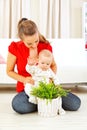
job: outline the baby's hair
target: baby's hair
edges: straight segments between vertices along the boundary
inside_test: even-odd
[[[52,52],[46,49],[45,49],[41,51],[40,50],[39,56],[43,55],[50,58],[53,58],[53,56]]]

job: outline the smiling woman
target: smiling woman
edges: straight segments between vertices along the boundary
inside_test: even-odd
[[[22,114],[29,113],[37,111],[37,105],[30,102],[29,103],[29,99],[30,97],[26,95],[26,93],[24,91],[25,86],[23,86],[27,83],[31,83],[30,84],[34,85],[35,81],[32,77],[30,73],[27,72],[25,68],[27,63],[27,58],[31,57],[34,58],[30,55],[34,52],[35,49],[36,51],[35,57],[43,50],[45,49],[48,50],[53,53],[51,44],[40,34],[36,25],[33,21],[29,20],[25,20],[21,22],[18,27],[18,34],[22,33],[21,36],[19,35],[20,40],[16,42],[15,41],[11,42],[11,43],[8,48],[7,65],[7,72],[8,76],[9,76],[17,81],[16,89],[18,93],[13,99],[12,102],[12,106],[15,111]],[[81,102],[81,100],[75,95],[71,93],[70,93],[66,96],[68,97],[63,97],[63,109],[73,111],[75,111],[79,109]],[[53,56],[50,68],[52,69],[55,74],[57,71],[57,67],[54,56]],[[31,43],[34,43],[34,45],[28,46],[27,44],[26,46],[25,38],[27,42],[28,40],[30,44]],[[15,70],[15,66],[17,66],[17,73]],[[36,44],[35,45],[35,41],[37,41],[37,39],[39,39],[39,42],[36,42]],[[32,31],[33,29],[33,33],[31,33]],[[21,30],[22,29],[24,30]]]

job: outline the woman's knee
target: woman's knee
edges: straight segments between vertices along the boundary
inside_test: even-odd
[[[17,98],[17,94],[13,99],[12,102],[12,107],[15,112],[22,114],[23,112],[22,108],[21,107],[22,104],[20,104],[19,97],[19,95]]]
[[[12,106],[13,110],[17,112],[17,113],[24,114],[33,112],[37,110],[37,105],[30,103],[29,104],[28,97],[24,92],[23,92],[18,94],[13,98],[12,102]]]
[[[68,97],[63,97],[62,100],[62,105],[65,110],[74,111],[76,111],[80,108],[81,102],[80,98],[75,95],[71,93],[70,93],[66,96]]]

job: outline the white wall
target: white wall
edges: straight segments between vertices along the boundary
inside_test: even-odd
[[[82,10],[83,2],[87,2],[87,0],[70,0],[70,38],[81,38],[82,36]]]

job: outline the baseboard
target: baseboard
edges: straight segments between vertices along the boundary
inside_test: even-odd
[[[0,84],[0,91],[15,91],[16,89],[16,84]]]

